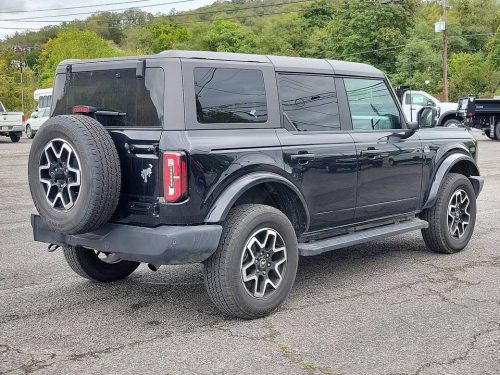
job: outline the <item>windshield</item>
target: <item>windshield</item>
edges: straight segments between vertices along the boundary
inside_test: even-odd
[[[163,117],[164,71],[160,68],[147,68],[144,78],[136,78],[136,69],[122,69],[78,72],[71,73],[68,80],[65,74],[57,74],[53,98],[55,104],[53,115],[71,114],[74,106],[86,106],[93,107],[97,110],[96,117],[104,126],[117,127],[157,127],[162,125]]]

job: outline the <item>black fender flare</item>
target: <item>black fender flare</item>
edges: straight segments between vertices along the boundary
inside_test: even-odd
[[[278,174],[270,172],[254,172],[243,176],[232,183],[223,191],[212,205],[204,221],[207,223],[218,223],[224,220],[232,207],[239,197],[243,195],[247,190],[256,185],[268,182],[274,182],[284,185],[292,190],[298,197],[302,205],[306,215],[306,231],[310,223],[310,216],[306,201],[300,190],[290,181],[284,177]]]
[[[468,176],[474,188],[477,197],[479,195],[483,187],[484,179],[479,175],[479,171],[475,161],[471,156],[461,153],[453,153],[445,158],[434,175],[433,181],[427,195],[422,209],[432,207],[437,199],[438,193],[445,177],[452,168],[458,163],[464,161],[470,164],[474,173]]]

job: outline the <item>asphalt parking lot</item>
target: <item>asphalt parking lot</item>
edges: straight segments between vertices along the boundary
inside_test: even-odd
[[[500,374],[500,144],[479,135],[479,167],[485,178],[485,187],[478,203],[478,216],[475,233],[467,249],[456,255],[440,255],[428,252],[418,232],[301,260],[295,286],[285,305],[270,317],[254,321],[229,320],[220,315],[212,305],[204,289],[200,265],[162,267],[156,274],[143,266],[125,281],[106,285],[92,283],[75,275],[64,262],[62,251],[48,253],[44,244],[33,242],[29,220],[32,204],[27,183],[27,159],[31,141],[24,138],[16,145],[7,138],[0,138],[0,374],[116,374],[135,373],[180,374],[223,373],[266,374]]]

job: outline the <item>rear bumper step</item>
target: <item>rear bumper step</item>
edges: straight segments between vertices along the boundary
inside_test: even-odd
[[[320,254],[325,252],[359,244],[374,240],[386,238],[392,236],[397,235],[416,230],[423,229],[428,227],[428,223],[420,219],[416,218],[410,220],[382,226],[342,235],[322,240],[306,243],[299,243],[299,254],[302,256],[311,256]]]
[[[103,252],[115,253],[121,259],[162,265],[171,264],[197,263],[205,260],[211,256],[217,248],[222,231],[221,225],[171,226],[162,226],[154,228],[109,223],[94,232],[75,235],[67,235],[52,231],[44,224],[40,216],[32,213],[31,220],[35,241],[50,243],[65,247],[70,246],[80,246]]]

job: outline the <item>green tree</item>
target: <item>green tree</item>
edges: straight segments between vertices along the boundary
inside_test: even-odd
[[[249,28],[242,26],[239,22],[228,20],[216,19],[211,25],[203,39],[205,49],[213,51],[234,52],[251,52],[255,50],[257,43],[256,37]]]
[[[61,30],[54,39],[49,39],[41,52],[38,62],[38,68],[39,72],[38,83],[40,87],[52,87],[55,70],[61,60],[73,58],[94,58],[118,56],[123,54],[110,42],[103,39],[94,32],[87,30],[80,31],[76,30]]]
[[[378,2],[369,2],[354,0],[340,0],[338,6],[334,8],[333,20],[327,24],[328,38],[324,41],[327,49],[327,57],[345,59],[366,62],[370,63],[389,72],[394,72],[396,59],[398,51],[394,46],[404,45],[411,29],[414,24],[414,14],[417,3],[413,0],[402,0],[396,3]],[[371,51],[368,53],[360,53],[363,51]]]
[[[457,53],[452,56],[449,62],[449,92],[451,100],[455,100],[462,96],[470,94],[477,94],[486,97],[492,96],[499,89],[500,81],[500,71],[492,69],[482,53],[475,53],[471,54],[465,53]]]
[[[147,52],[159,53],[159,52],[170,49],[178,48],[190,39],[191,33],[187,27],[173,23],[168,17],[160,20],[156,20],[147,26],[147,33],[141,38],[140,43],[141,47]]]

